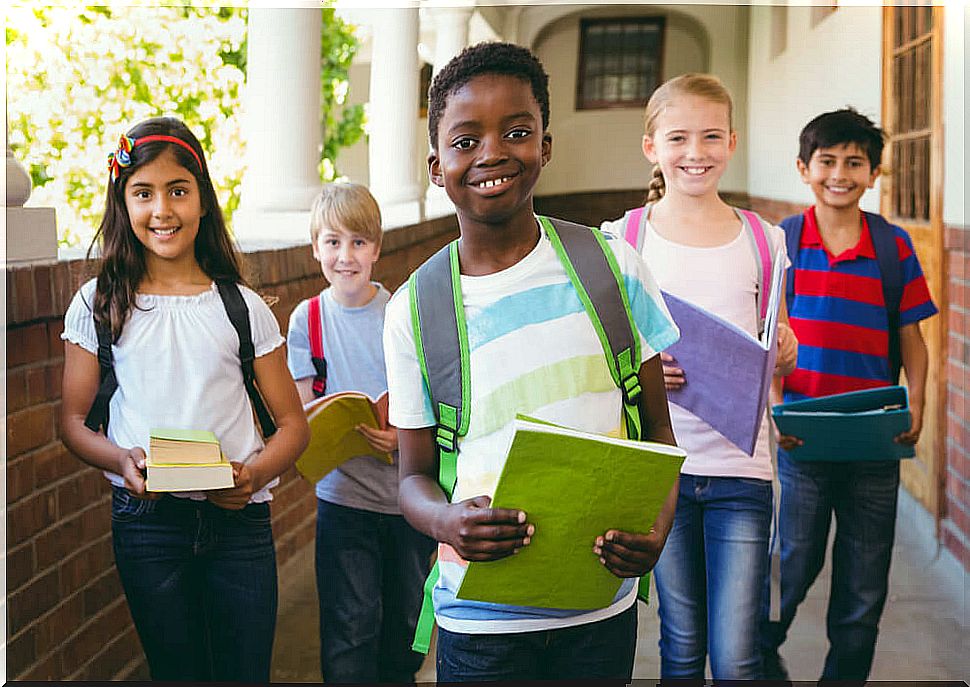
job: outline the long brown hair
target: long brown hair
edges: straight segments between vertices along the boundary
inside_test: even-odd
[[[89,259],[98,246],[97,284],[93,308],[95,322],[110,326],[113,339],[117,340],[135,302],[136,292],[146,272],[145,249],[133,232],[124,200],[125,185],[135,171],[156,159],[165,151],[171,152],[179,165],[192,173],[198,184],[204,213],[194,245],[195,258],[203,271],[214,281],[232,281],[245,284],[241,274],[240,260],[229,235],[208,170],[203,150],[198,140],[182,121],[173,117],[159,117],[142,121],[125,134],[136,142],[130,153],[131,165],[120,168],[116,178],[109,180],[104,215],[87,254]],[[152,135],[174,136],[189,145],[196,154],[175,143],[160,141],[137,144],[138,139]]]
[[[729,127],[733,131],[733,106],[730,93],[718,77],[711,74],[697,73],[687,73],[668,80],[654,91],[646,106],[644,118],[645,135],[652,138],[656,129],[656,120],[669,103],[679,96],[690,95],[700,97],[715,103],[728,105]],[[648,188],[647,202],[654,202],[661,199],[665,192],[665,181],[659,164],[654,166]]]

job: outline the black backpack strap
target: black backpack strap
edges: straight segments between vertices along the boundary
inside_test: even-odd
[[[553,218],[539,217],[541,222],[581,301],[601,343],[614,382],[622,392],[629,439],[641,439],[639,404],[641,392],[639,381],[640,343],[631,314],[622,275],[613,255],[601,233],[588,227]]]
[[[786,249],[791,265],[787,270],[786,279],[786,303],[787,309],[790,315],[793,303],[796,261],[799,249],[804,220],[804,214],[799,213],[783,219],[779,225],[785,232]]]
[[[890,367],[890,380],[897,385],[902,364],[899,330],[900,326],[900,309],[904,285],[898,247],[893,226],[879,215],[867,212],[864,213],[869,230],[881,277],[881,282],[888,320],[888,355]]]
[[[237,334],[239,341],[239,354],[245,388],[259,421],[264,439],[275,434],[276,427],[257,387],[254,369],[255,351],[252,336],[248,308],[237,283],[229,281],[221,281],[216,284],[230,321]]]
[[[110,326],[94,320],[98,342],[98,351],[97,355],[100,371],[100,385],[91,407],[85,419],[85,426],[95,432],[103,428],[106,435],[109,419],[109,406],[110,400],[118,385],[113,365],[112,334]]]

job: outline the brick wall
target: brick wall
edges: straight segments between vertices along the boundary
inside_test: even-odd
[[[6,270],[7,300],[7,368],[6,463],[7,485],[7,675],[10,679],[61,680],[101,680],[148,676],[113,561],[110,530],[110,492],[104,476],[69,453],[59,439],[60,388],[63,368],[62,317],[77,286],[86,278],[88,265],[81,260]],[[246,260],[252,283],[261,293],[280,298],[273,309],[284,332],[294,305],[321,289],[325,281],[307,246],[249,253]],[[457,233],[453,216],[389,232],[374,276],[392,290],[397,287],[416,266]],[[314,538],[315,503],[312,489],[291,470],[284,476],[272,502],[273,526],[280,565]]]
[[[970,571],[970,227],[946,227],[946,255],[949,278],[947,286],[948,314],[946,447],[946,488],[945,517],[941,530],[944,545],[962,562],[965,569]]]

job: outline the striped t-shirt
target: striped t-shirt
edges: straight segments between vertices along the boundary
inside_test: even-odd
[[[454,502],[482,495],[492,496],[502,468],[516,412],[579,429],[616,436],[625,436],[621,396],[611,377],[600,342],[582,304],[544,232],[534,250],[516,264],[495,274],[461,278],[470,353],[471,416],[467,435],[459,442]],[[440,543],[438,554],[440,577],[433,595],[437,623],[448,631],[467,633],[500,633],[552,629],[597,621],[625,610],[635,601],[635,579],[625,580],[610,606],[592,611],[509,606],[456,599],[455,594],[467,565],[451,547]],[[390,422],[397,427],[413,429],[434,426],[435,420],[417,361],[406,285],[395,294],[386,310],[384,340],[390,402]],[[609,237],[607,243],[615,253],[641,340],[641,362],[678,340],[679,334],[644,263],[621,239]]]
[[[789,314],[790,323],[799,342],[797,369],[784,379],[784,401],[789,401],[891,385],[888,355],[888,318],[879,269],[868,225],[861,212],[862,231],[859,243],[836,256],[831,255],[822,242],[813,206],[805,211],[798,254],[790,257],[794,266],[794,297]],[[901,264],[904,287],[900,304],[900,327],[920,321],[937,313],[909,235],[900,227],[892,225]]]

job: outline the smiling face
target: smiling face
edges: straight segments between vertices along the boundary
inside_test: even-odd
[[[379,257],[380,245],[372,240],[339,227],[323,227],[313,245],[313,256],[320,262],[323,274],[331,285],[335,299],[344,306],[353,307],[366,304],[375,293],[370,280],[373,266]]]
[[[730,112],[728,104],[693,95],[679,95],[670,101],[656,117],[652,133],[643,136],[643,152],[650,161],[661,166],[667,194],[674,193],[695,197],[716,193],[718,184],[736,147],[737,137],[730,127]]]
[[[873,171],[866,151],[857,143],[847,143],[825,148],[819,148],[814,151],[807,166],[800,158],[796,163],[803,182],[810,186],[817,200],[817,204],[835,209],[845,209],[856,207],[865,191],[873,186],[880,171],[879,166]]]
[[[200,220],[205,214],[197,181],[192,173],[178,163],[171,151],[164,151],[156,158],[140,167],[128,178],[124,191],[125,204],[133,233],[146,249],[146,261],[158,260],[175,261],[189,259],[194,260],[194,243],[199,231]]]
[[[528,82],[512,76],[487,74],[473,78],[449,96],[439,123],[436,145],[429,157],[429,175],[433,183],[444,188],[456,207],[460,219],[490,225],[504,225],[520,214],[532,215],[532,193],[542,168],[549,160],[551,153],[551,136],[543,131],[541,112]]]

